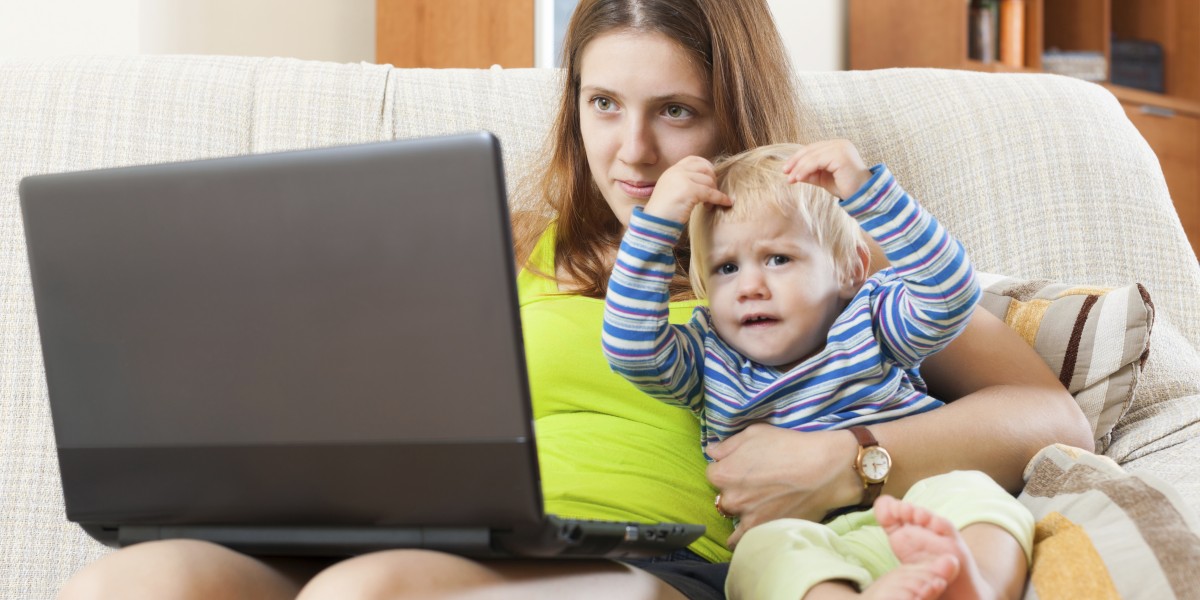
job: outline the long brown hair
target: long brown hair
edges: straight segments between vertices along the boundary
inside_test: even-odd
[[[763,144],[798,141],[799,126],[792,70],[766,0],[582,0],[574,11],[565,36],[562,63],[565,68],[564,91],[555,121],[547,139],[550,162],[533,189],[536,199],[550,209],[514,213],[513,226],[517,264],[531,269],[527,262],[538,239],[552,220],[556,221],[555,264],[580,286],[572,291],[599,299],[605,295],[611,264],[608,258],[619,244],[623,227],[603,198],[590,173],[580,130],[580,61],[583,50],[596,37],[615,30],[659,33],[675,41],[701,65],[708,74],[721,154],[737,153]],[[692,297],[686,273],[690,252],[685,239],[677,246],[677,275],[671,286],[672,299]]]

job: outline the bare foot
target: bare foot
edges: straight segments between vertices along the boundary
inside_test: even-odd
[[[953,580],[958,571],[958,564],[952,556],[944,555],[924,563],[902,564],[871,583],[861,594],[860,598],[874,600],[932,600],[941,597],[949,582]]]
[[[817,584],[804,595],[803,600],[933,600],[940,597],[950,579],[957,573],[957,564],[951,556],[943,556],[929,563],[919,564],[903,564],[878,578],[860,593],[848,581],[827,581]]]
[[[973,556],[961,535],[949,521],[923,508],[890,496],[881,496],[874,504],[875,516],[877,521],[887,534],[891,548],[902,565],[927,565],[941,558],[951,558],[956,568],[954,574],[947,578],[948,584],[941,598],[953,600],[978,600],[996,598],[998,594],[982,576]]]

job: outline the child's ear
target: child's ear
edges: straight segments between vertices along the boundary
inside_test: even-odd
[[[870,250],[864,245],[856,248],[855,257],[841,277],[841,286],[839,290],[839,296],[847,300],[853,298],[865,281],[869,272]]]

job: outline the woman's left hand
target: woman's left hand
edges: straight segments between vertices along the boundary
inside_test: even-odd
[[[755,424],[718,444],[708,446],[707,453],[715,461],[708,466],[707,477],[720,493],[720,509],[739,518],[738,526],[727,542],[732,549],[743,533],[754,526],[779,518],[800,518],[818,521],[833,509],[857,503],[861,498],[861,480],[852,467],[858,444],[849,431],[798,432],[765,424]]]

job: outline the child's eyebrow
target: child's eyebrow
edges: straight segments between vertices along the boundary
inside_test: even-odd
[[[757,251],[765,249],[769,250],[781,247],[793,252],[797,252],[808,253],[809,251],[801,244],[793,240],[784,238],[771,238],[754,242],[753,248]]]
[[[722,263],[729,262],[730,251],[723,249],[714,249],[709,252],[709,262],[715,267]]]

